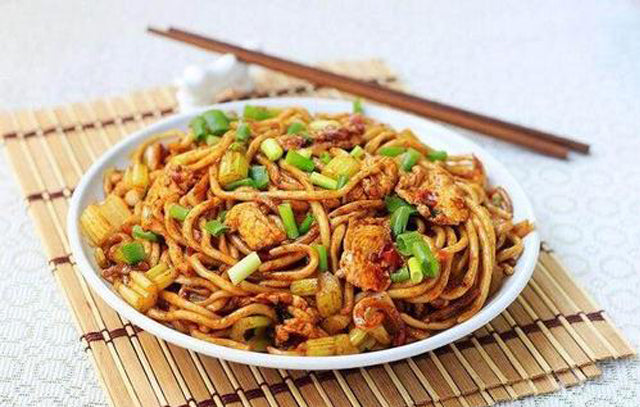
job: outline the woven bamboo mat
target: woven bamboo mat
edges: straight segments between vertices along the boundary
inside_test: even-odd
[[[532,280],[513,304],[493,321],[471,335],[443,348],[413,358],[369,368],[321,372],[275,370],[225,362],[174,346],[139,329],[110,308],[87,286],[70,255],[64,226],[69,197],[82,174],[96,158],[117,141],[134,131],[176,111],[172,88],[159,88],[117,97],[53,108],[0,113],[0,131],[6,152],[42,241],[51,269],[73,312],[81,340],[114,406],[314,406],[319,405],[352,406],[484,406],[529,395],[553,392],[564,386],[572,386],[601,375],[597,362],[607,359],[632,356],[635,352],[604,312],[575,281],[545,243]],[[257,93],[242,96],[309,95],[340,96],[336,90],[315,88],[306,83],[267,72],[259,82]],[[400,86],[394,74],[380,61],[361,61],[327,65],[331,70],[394,87]],[[226,94],[226,100],[239,95]]]

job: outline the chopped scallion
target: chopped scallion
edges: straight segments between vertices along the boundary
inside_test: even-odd
[[[389,147],[384,147],[379,150],[378,149],[378,154],[383,155],[381,156],[395,157],[405,152],[405,148],[401,147],[393,146],[387,146]]]
[[[262,152],[266,155],[269,160],[273,161],[277,160],[282,157],[284,152],[278,141],[272,138],[267,138],[262,142],[260,147]]]
[[[327,271],[328,269],[328,261],[327,250],[325,246],[323,245],[313,245],[313,247],[316,251],[318,253],[319,259],[319,264],[318,266],[320,271]]]
[[[236,141],[241,142],[245,142],[250,139],[251,133],[250,129],[248,125],[249,124],[244,123],[240,123],[236,130],[236,135],[235,137]]]
[[[326,165],[327,164],[332,160],[331,156],[327,151],[323,152],[322,153],[319,158],[320,158],[320,161]]]
[[[228,229],[222,222],[216,219],[208,221],[203,228],[210,233],[212,235],[217,237],[225,233]]]
[[[406,206],[402,206],[393,212],[390,219],[392,230],[394,235],[398,236],[405,232],[408,224],[409,218],[411,214],[411,209]]]
[[[365,153],[364,149],[360,146],[359,145],[355,147],[354,147],[350,153],[351,155],[352,156],[359,159],[363,157],[364,157]]]
[[[207,125],[205,119],[200,116],[195,116],[190,122],[190,127],[196,140],[201,140],[206,137],[207,133]]]
[[[283,223],[284,228],[287,235],[289,239],[296,239],[300,235],[295,219],[291,205],[289,203],[285,203],[278,206],[278,210]]]
[[[225,190],[234,190],[240,187],[247,186],[251,187],[256,188],[255,181],[251,178],[244,178],[239,180],[231,182],[224,187]]]
[[[424,276],[423,272],[422,267],[418,259],[412,256],[408,261],[408,265],[410,277],[411,281],[415,284],[419,283],[423,280]]]
[[[390,275],[390,278],[392,282],[396,282],[397,283],[406,281],[410,279],[410,276],[409,269],[405,266]]]
[[[415,231],[410,231],[412,232],[407,232],[397,236],[396,239],[396,244],[399,252],[403,255],[407,256],[412,255],[412,247],[415,242],[419,242],[424,240],[419,232]]]
[[[343,174],[339,176],[337,180],[337,188],[335,189],[340,189],[344,187],[348,182],[349,181],[349,177],[347,175]]]
[[[309,148],[304,148],[296,151],[301,155],[306,158],[311,158],[312,154],[312,150]]]
[[[362,99],[358,98],[353,101],[353,113],[362,114],[363,112]]]
[[[132,242],[123,244],[120,248],[123,257],[127,264],[134,265],[144,260],[146,256],[145,254],[144,247],[141,243],[136,241],[137,242]]]
[[[289,125],[289,126],[287,130],[287,134],[296,134],[306,130],[306,126],[303,123],[299,122],[294,122]]]
[[[227,271],[229,278],[234,285],[237,285],[244,280],[259,268],[262,263],[257,253],[255,252],[251,252]]]
[[[258,121],[269,119],[277,115],[277,110],[266,108],[268,107],[261,106],[245,105],[243,115],[245,119],[250,119]]]
[[[203,113],[202,118],[206,121],[209,133],[218,136],[220,136],[230,129],[229,121],[225,114],[220,110],[213,109]]]
[[[336,180],[316,172],[313,172],[310,177],[311,182],[315,185],[319,186],[326,189],[334,190],[338,189],[338,183]]]
[[[310,229],[315,219],[315,218],[312,213],[308,213],[305,218],[301,223],[298,228],[300,234],[302,235],[307,233]]]
[[[221,137],[212,135],[208,135],[205,137],[205,141],[207,145],[212,146],[217,144],[221,141]]]
[[[391,213],[396,212],[394,211],[403,206],[407,206],[412,209],[412,214],[418,213],[414,206],[411,205],[400,197],[396,195],[387,195],[384,199],[387,210]]]
[[[427,158],[431,161],[443,161],[447,159],[448,155],[446,151],[442,150],[438,151],[436,150],[432,150],[427,154]]]
[[[189,213],[190,210],[182,206],[177,204],[173,204],[170,208],[169,210],[169,214],[171,217],[180,221],[184,221]]]
[[[297,152],[293,150],[288,150],[285,160],[288,164],[292,165],[301,170],[308,172],[314,171],[315,166],[313,162],[310,158],[305,157]]]
[[[135,225],[132,229],[132,236],[137,239],[141,239],[156,242],[158,241],[158,235],[153,232],[149,231],[145,231],[140,225]]]
[[[250,176],[254,183],[256,188],[261,190],[266,188],[269,184],[269,176],[267,170],[265,166],[255,165],[250,168]]]
[[[439,272],[439,263],[434,256],[426,242],[422,239],[413,242],[411,247],[411,251],[413,255],[420,263],[422,267],[423,273],[426,277],[436,277]]]
[[[402,158],[401,166],[404,171],[411,171],[412,167],[417,163],[420,158],[420,154],[417,150],[410,148],[404,153],[404,154]]]

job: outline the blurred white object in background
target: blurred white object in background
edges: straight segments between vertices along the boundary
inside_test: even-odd
[[[191,65],[185,68],[182,75],[174,81],[178,89],[176,94],[180,109],[183,112],[214,103],[216,97],[227,91],[237,93],[248,93],[254,89],[254,82],[248,65],[239,61],[233,54],[224,54],[211,63],[205,66]]]

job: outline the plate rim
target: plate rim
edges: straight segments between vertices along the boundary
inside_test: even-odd
[[[269,106],[302,106],[312,111],[321,112],[334,110],[350,111],[352,102],[344,99],[332,99],[313,97],[273,97],[220,103],[166,117],[127,136],[105,152],[93,163],[80,180],[71,198],[67,219],[67,234],[73,259],[91,288],[111,307],[127,319],[147,332],[176,345],[210,356],[234,362],[270,368],[322,370],[363,367],[391,362],[418,355],[452,343],[478,329],[496,317],[516,299],[531,278],[539,255],[540,239],[537,229],[527,236],[523,253],[517,264],[520,269],[509,278],[511,289],[490,300],[477,314],[468,320],[428,338],[397,347],[362,354],[318,357],[275,355],[229,348],[192,337],[164,325],[137,311],[116,294],[94,269],[83,247],[79,224],[81,205],[86,199],[91,181],[101,174],[107,162],[125,154],[144,139],[175,123],[187,120],[200,112],[213,108],[237,110],[247,104],[257,104]],[[412,122],[422,127],[428,127],[453,139],[455,143],[466,144],[470,153],[480,156],[484,165],[492,170],[501,172],[501,177],[506,177],[511,185],[508,192],[513,196],[514,190],[519,197],[519,209],[526,213],[526,218],[537,224],[532,204],[518,181],[502,163],[477,144],[453,130],[424,118],[383,106],[367,104],[365,112],[369,117],[392,116],[399,122]]]

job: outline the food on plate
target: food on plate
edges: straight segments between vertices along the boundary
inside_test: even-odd
[[[239,113],[211,109],[193,118],[188,128],[156,135],[137,147],[127,168],[106,170],[103,180],[104,200],[86,206],[80,218],[82,230],[94,249],[96,265],[115,291],[136,310],[181,332],[218,345],[273,354],[320,356],[353,354],[398,346],[420,340],[472,318],[500,286],[505,276],[511,275],[524,248],[523,239],[534,227],[528,220],[514,221],[512,201],[505,189],[489,184],[482,162],[472,154],[455,155],[424,145],[410,129],[398,130],[364,115],[359,101],[352,112],[315,115],[300,107],[276,108],[248,105]]]

